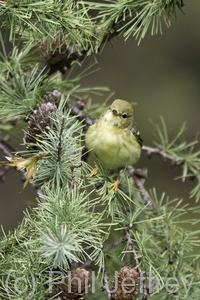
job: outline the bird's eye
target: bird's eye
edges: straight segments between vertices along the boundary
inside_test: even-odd
[[[125,119],[127,118],[127,114],[123,114],[122,116],[124,120]]]

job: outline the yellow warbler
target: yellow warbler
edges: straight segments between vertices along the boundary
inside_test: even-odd
[[[133,113],[133,109],[132,105],[128,102],[120,99],[116,99],[111,105],[100,117],[97,122],[90,126],[86,134],[86,145],[89,150],[91,150],[103,165],[105,167],[109,169],[116,169],[125,167],[128,165],[132,165],[136,163],[140,157],[142,145],[142,140],[138,131],[133,127],[135,126]]]

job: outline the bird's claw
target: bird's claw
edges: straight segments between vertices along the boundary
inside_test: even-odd
[[[109,190],[110,188],[109,193],[113,192],[116,193],[117,193],[118,188],[119,184],[119,179],[116,180],[116,181],[109,186]]]
[[[91,177],[95,176],[98,172],[99,172],[97,168],[95,168],[91,171],[90,176]]]

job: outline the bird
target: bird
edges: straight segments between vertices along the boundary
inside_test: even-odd
[[[85,139],[86,146],[94,155],[101,163],[104,167],[110,170],[116,170],[121,169],[134,164],[139,160],[143,143],[142,139],[139,132],[135,128],[133,106],[127,101],[119,99],[116,99],[102,114],[97,121],[88,128]],[[116,191],[119,183],[118,179],[113,187],[113,190]],[[92,175],[95,175],[98,171],[94,169]]]

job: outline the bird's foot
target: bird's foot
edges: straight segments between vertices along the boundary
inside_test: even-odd
[[[114,191],[114,193],[117,193],[118,188],[120,180],[119,182],[119,179],[116,180],[116,181],[109,186],[109,190],[110,188],[109,193],[110,193]]]
[[[91,171],[90,176],[91,177],[95,176],[98,172],[99,172],[97,168],[95,168]]]

